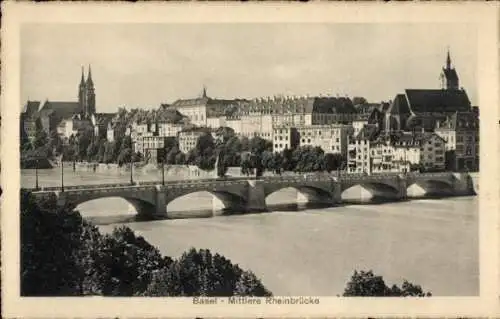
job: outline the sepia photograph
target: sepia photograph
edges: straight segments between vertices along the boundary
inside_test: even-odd
[[[17,196],[11,184],[8,193],[16,199],[19,212],[8,216],[18,219],[18,297],[137,297],[188,297],[190,305],[314,305],[323,302],[320,297],[397,297],[423,301],[443,297],[481,297],[481,232],[491,231],[497,227],[483,228],[480,222],[484,142],[494,142],[497,132],[484,136],[483,122],[498,119],[484,116],[494,105],[481,104],[480,24],[466,21],[391,22],[289,21],[218,22],[147,21],[47,21],[18,23],[18,105],[8,103],[9,128],[19,127],[9,133],[2,122],[2,142],[8,139],[13,148],[2,147],[2,186],[5,198],[6,176],[18,172]],[[7,108],[2,100],[2,119]]]

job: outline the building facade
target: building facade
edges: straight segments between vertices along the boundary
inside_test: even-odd
[[[349,137],[353,135],[353,128],[351,125],[337,124],[333,124],[329,125],[321,125],[297,126],[295,127],[298,133],[299,141],[299,146],[305,146],[320,147],[326,153],[340,154],[345,157],[347,157],[347,150],[349,141]]]
[[[277,126],[273,127],[272,139],[273,147],[273,152],[278,153],[288,149],[292,150],[299,146],[300,142],[299,140],[299,136],[298,132],[296,128],[286,125],[284,126]]]
[[[480,142],[479,121],[477,114],[473,112],[457,112],[452,115],[442,122],[437,123],[435,131],[438,135],[444,139],[446,146],[446,165],[448,170],[461,171],[466,170],[471,171],[475,171],[479,170],[479,146]]]
[[[180,151],[186,154],[190,151],[195,148],[199,137],[206,134],[206,132],[200,131],[183,131],[178,133],[178,139],[179,147]]]

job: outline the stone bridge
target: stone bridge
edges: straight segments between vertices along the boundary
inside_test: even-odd
[[[69,186],[63,189],[56,187],[50,187],[37,190],[29,189],[37,198],[56,197],[59,205],[68,205],[75,207],[80,204],[91,200],[109,197],[119,197],[124,199],[134,206],[138,214],[155,217],[168,217],[167,210],[167,205],[175,199],[191,193],[202,191],[209,192],[222,201],[226,209],[237,211],[246,212],[267,210],[266,205],[266,198],[271,194],[284,188],[292,187],[307,198],[308,202],[334,205],[342,202],[342,192],[354,186],[359,185],[371,192],[374,197],[399,200],[407,198],[407,188],[416,184],[429,194],[449,195],[470,195],[475,194],[471,177],[465,173],[433,173],[415,174],[347,175],[310,175],[283,177],[268,177],[253,180],[240,178],[219,180],[215,179],[172,181],[167,182],[163,185],[155,182],[148,182],[137,185],[117,184]]]

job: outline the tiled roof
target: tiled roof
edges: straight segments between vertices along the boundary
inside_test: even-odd
[[[466,112],[470,111],[471,105],[465,90],[451,90],[429,89],[425,90],[417,89],[407,89],[405,91],[408,103],[413,113],[432,113],[453,112],[457,111],[462,112]]]
[[[73,114],[80,113],[80,104],[77,102],[73,102],[51,101],[46,101],[40,110],[40,114],[43,115],[55,114],[58,118],[70,118]]]
[[[174,107],[184,107],[199,106],[206,105],[208,101],[208,98],[197,98],[193,99],[180,99],[176,101],[171,105]]]
[[[394,100],[390,105],[387,111],[389,114],[405,114],[410,113],[410,109],[406,98],[404,94],[398,94],[394,99]]]

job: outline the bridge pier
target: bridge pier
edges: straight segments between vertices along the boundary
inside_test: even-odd
[[[267,211],[266,199],[264,187],[264,181],[260,180],[248,180],[248,187],[247,200],[245,210],[247,212],[260,212]]]
[[[407,180],[406,176],[402,175],[399,175],[398,178],[398,190],[397,199],[402,200],[408,199],[407,198]]]
[[[165,187],[161,185],[157,185],[155,186],[156,190],[156,203],[155,208],[154,217],[163,218],[164,218],[168,217],[167,208],[167,200],[166,196]]]
[[[331,190],[332,198],[332,204],[334,205],[338,205],[342,203],[342,186],[340,181],[336,177],[332,179],[332,187],[331,185],[332,192]]]
[[[453,183],[452,181],[453,188],[453,192],[455,196],[461,196],[476,195],[476,193],[474,189],[474,184],[472,178],[470,174],[464,173],[453,173]]]

